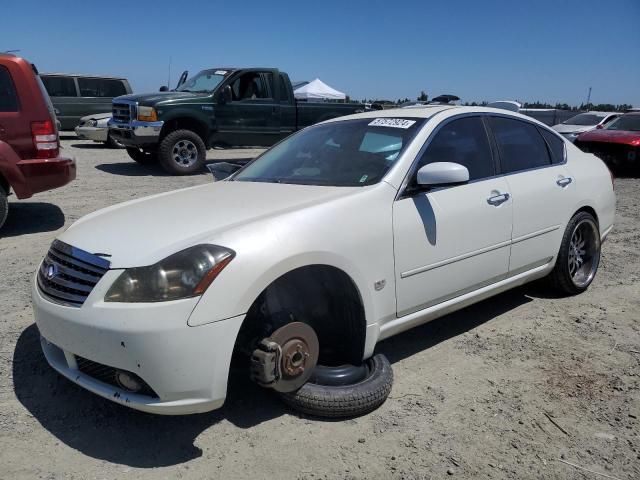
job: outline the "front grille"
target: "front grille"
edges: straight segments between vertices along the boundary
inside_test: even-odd
[[[98,381],[117,388],[127,390],[117,381],[117,375],[118,369],[95,362],[76,355],[75,358],[78,366],[78,370]],[[126,371],[126,373],[136,379],[142,387],[136,394],[144,395],[155,398],[159,398],[154,390],[143,380],[137,375],[131,372]],[[125,372],[123,369],[119,371]]]
[[[78,307],[82,305],[97,283],[110,267],[110,262],[98,256],[72,246],[55,239],[40,267],[37,276],[38,289],[51,301],[65,305]]]
[[[123,103],[116,103],[115,101],[112,105],[112,118],[114,122],[121,123],[128,123],[132,120],[136,118],[136,109],[135,104]]]
[[[634,148],[628,145],[615,143],[593,142],[578,141],[575,145],[585,152],[594,154],[607,163],[619,164],[630,161],[634,161],[638,158],[640,158],[640,149]]]

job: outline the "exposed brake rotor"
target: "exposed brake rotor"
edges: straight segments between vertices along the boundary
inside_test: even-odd
[[[285,325],[273,332],[271,336],[260,341],[257,348],[253,351],[251,359],[251,378],[263,387],[272,388],[279,392],[291,392],[301,387],[310,377],[317,363],[319,352],[319,343],[315,331],[307,324],[300,322],[293,322]]]

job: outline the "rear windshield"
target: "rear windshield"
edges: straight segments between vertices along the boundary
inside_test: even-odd
[[[640,114],[634,114],[632,115],[624,115],[618,118],[609,124],[606,128],[608,130],[639,131],[640,131]]]
[[[378,183],[393,165],[424,123],[425,119],[419,118],[369,118],[363,119],[339,121],[310,127],[286,139],[265,153],[238,173],[232,180],[236,181],[245,181],[336,186],[363,186]]]
[[[584,113],[575,116],[562,123],[568,125],[593,126],[599,124],[607,115],[601,115]]]

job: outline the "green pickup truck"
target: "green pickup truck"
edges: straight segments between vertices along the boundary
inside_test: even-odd
[[[216,146],[269,146],[300,129],[318,122],[341,116],[364,111],[364,104],[348,103],[296,102],[288,75],[276,69],[259,68],[239,69],[206,69],[182,83],[174,90],[150,94],[126,95],[113,99],[113,116],[109,123],[110,136],[126,146],[130,158],[144,164],[158,161],[170,173],[177,175],[191,174],[203,168],[207,149]]]

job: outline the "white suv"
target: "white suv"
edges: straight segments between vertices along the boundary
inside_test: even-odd
[[[282,393],[284,400],[307,413],[332,416],[357,415],[381,405],[391,389],[392,373],[387,359],[373,352],[378,341],[528,281],[547,276],[558,291],[571,295],[587,290],[597,270],[601,243],[613,226],[615,202],[612,178],[602,160],[582,152],[545,125],[517,113],[478,107],[433,106],[423,108],[362,113],[312,126],[285,139],[226,180],[136,200],[95,212],[77,221],[52,244],[33,281],[33,304],[46,358],[57,371],[88,390],[132,408],[162,414],[202,412],[220,407],[225,400],[231,359],[236,357],[256,382]]]

